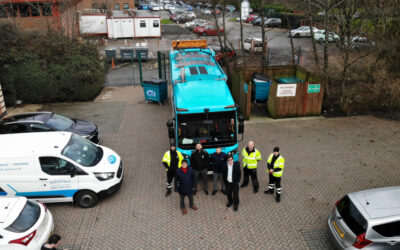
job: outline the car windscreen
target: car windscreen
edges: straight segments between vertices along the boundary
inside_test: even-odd
[[[49,119],[45,122],[45,124],[56,129],[60,131],[64,131],[69,129],[70,128],[71,128],[74,123],[71,119],[57,114],[52,114]]]
[[[62,155],[78,163],[83,166],[90,167],[97,165],[103,157],[103,152],[102,148],[76,134],[72,134],[70,141],[67,144],[62,151]]]
[[[185,149],[190,149],[194,148],[196,143],[202,143],[204,147],[226,146],[234,145],[236,142],[236,117],[234,111],[228,111],[230,112],[200,113],[198,114],[178,115],[178,137],[179,147]]]
[[[366,232],[367,226],[368,226],[367,222],[360,212],[347,195],[337,204],[337,209],[340,215],[346,224],[356,236]]]
[[[33,202],[28,200],[25,206],[17,218],[11,225],[6,228],[6,230],[16,233],[21,233],[25,232],[33,226],[38,220],[40,216],[40,209],[39,205]]]

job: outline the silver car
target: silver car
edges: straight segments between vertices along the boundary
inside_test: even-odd
[[[332,212],[328,219],[328,227],[334,243],[338,249],[400,249],[400,187],[388,187],[383,188],[367,190],[351,193],[345,196],[340,200],[336,202]]]

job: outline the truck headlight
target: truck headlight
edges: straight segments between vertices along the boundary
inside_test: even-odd
[[[114,172],[98,172],[93,174],[95,175],[95,176],[98,180],[103,181],[109,180],[113,178],[114,176]]]

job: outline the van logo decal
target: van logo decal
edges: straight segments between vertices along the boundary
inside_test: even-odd
[[[114,164],[116,161],[116,157],[113,155],[109,155],[107,158],[107,159],[110,164]]]

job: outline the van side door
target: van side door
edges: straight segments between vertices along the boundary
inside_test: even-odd
[[[78,191],[79,181],[77,173],[77,169],[75,165],[68,161],[64,159],[58,157],[50,156],[42,156],[44,157],[39,157],[40,167],[42,171],[42,174],[38,181],[41,183],[41,188],[40,199],[43,200],[51,199],[49,201],[56,199],[59,201],[70,201],[73,199],[73,195]]]

